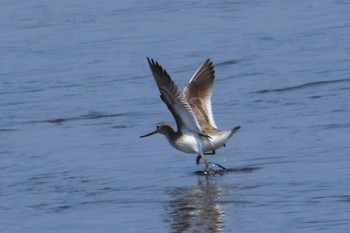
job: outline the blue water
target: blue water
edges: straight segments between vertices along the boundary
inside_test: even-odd
[[[0,232],[253,232],[347,232],[350,227],[350,82],[350,3],[341,0],[307,1],[169,1],[10,1],[2,0],[0,16]],[[208,159],[230,168],[230,172],[209,177],[197,174],[204,167],[195,165],[195,157],[173,150],[162,135],[139,139],[140,135],[153,131],[157,122],[165,120],[175,125],[171,115],[162,102],[146,61],[147,56],[154,58],[169,72],[179,87],[183,88],[193,73],[204,60],[210,57],[216,66],[216,82],[212,100],[216,123],[222,130],[241,124],[241,129],[217,155]]]

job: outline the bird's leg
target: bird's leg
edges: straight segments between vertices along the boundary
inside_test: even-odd
[[[196,163],[199,164],[200,164],[200,160],[203,159],[205,166],[205,171],[203,171],[207,174],[210,174],[214,172],[210,171],[209,166],[209,164],[212,164],[217,166],[225,170],[227,169],[221,165],[220,164],[211,162],[206,159],[205,159],[204,155],[199,154],[196,159]]]
[[[212,155],[216,154],[216,151],[215,150],[211,150],[213,151],[211,152],[204,153],[204,155]]]
[[[202,159],[202,155],[198,155],[196,159],[197,166],[199,163],[200,165],[200,160]]]
[[[210,162],[206,159],[205,159],[203,155],[199,154],[196,159],[197,166],[199,163],[200,165],[200,160],[203,159],[205,164],[205,171],[208,172],[209,172],[209,164],[212,164],[217,166],[221,168],[222,169],[226,170],[227,169],[223,166],[217,163]]]
[[[205,164],[205,172],[209,172],[209,163],[210,163],[206,158],[205,160],[204,154],[199,154],[196,159],[196,163],[199,164],[200,164],[200,161],[202,158]]]
[[[205,159],[204,158],[205,164],[205,172],[209,174],[210,173],[209,166],[209,161]]]

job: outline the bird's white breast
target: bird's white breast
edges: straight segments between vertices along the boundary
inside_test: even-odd
[[[189,134],[185,134],[183,135],[175,141],[174,142],[170,141],[169,141],[172,146],[177,149],[183,152],[188,153],[194,153],[199,154],[198,147],[198,139],[193,135]]]

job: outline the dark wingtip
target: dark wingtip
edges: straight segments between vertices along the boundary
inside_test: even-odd
[[[153,73],[156,69],[161,69],[163,72],[164,70],[158,63],[158,62],[151,58],[147,57],[147,60],[150,67]]]
[[[158,62],[156,61],[152,58],[147,57],[147,60],[150,66],[159,66]]]
[[[212,61],[209,57],[205,62],[205,64],[208,64],[210,66],[214,66]]]
[[[154,60],[151,58],[147,57],[148,64],[151,66],[152,63],[154,63]]]

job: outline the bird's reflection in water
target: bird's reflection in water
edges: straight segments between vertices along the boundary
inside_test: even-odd
[[[198,185],[187,187],[180,187],[170,190],[169,193],[171,200],[166,205],[166,209],[165,222],[170,225],[172,232],[222,232],[224,225],[224,217],[225,213],[220,202],[220,198],[225,192],[221,186],[214,183],[211,176],[198,177]]]

